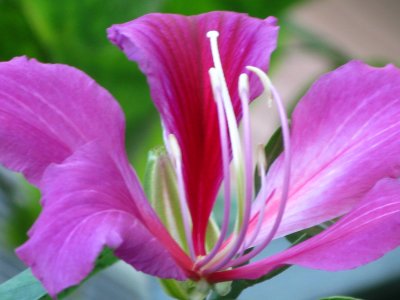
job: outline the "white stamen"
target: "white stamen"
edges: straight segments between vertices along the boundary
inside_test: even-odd
[[[279,227],[284,213],[288,198],[290,178],[291,160],[290,142],[289,127],[283,103],[278,93],[272,84],[268,76],[261,70],[259,68],[248,66],[247,68],[258,76],[265,89],[269,89],[272,93],[272,97],[276,104],[280,118],[282,131],[284,148],[284,159],[283,166],[284,172],[282,186],[281,200],[279,203],[279,207],[272,226],[267,235],[259,245],[255,247],[253,251],[230,262],[228,266],[230,267],[239,265],[251,259],[257,255],[271,242]]]
[[[249,90],[250,92],[249,83],[249,79],[247,74],[244,73],[239,76],[239,89],[238,87],[240,98],[249,98]]]
[[[214,65],[215,70],[216,69],[219,79],[221,85],[222,93],[223,98],[226,98],[230,100],[229,92],[227,86],[224,74],[220,55],[218,47],[218,42],[217,37],[218,39],[219,33],[216,31],[208,31],[207,36],[210,40],[211,51]]]
[[[240,168],[241,149],[240,144],[239,132],[234,111],[229,93],[226,82],[223,70],[220,56],[218,48],[217,38],[220,34],[216,31],[210,31],[207,33],[207,37],[210,38],[210,42],[214,66],[214,67],[209,70],[212,79],[216,85],[215,86],[221,89],[222,100],[227,119],[228,126],[231,140],[234,164],[237,169]]]
[[[168,143],[170,151],[174,158],[176,164],[181,161],[181,151],[178,143],[176,138],[173,134],[169,134],[168,137]]]
[[[272,107],[273,100],[274,101],[272,92],[271,87],[273,86],[271,81],[269,77],[265,75],[264,71],[263,73],[264,73],[263,79],[265,82],[263,83],[264,87],[264,91],[263,93],[267,98],[268,109]],[[255,67],[249,66],[246,67],[246,68],[251,71],[255,73],[260,77],[260,75],[258,71],[262,71]]]
[[[238,211],[235,228],[235,237],[226,249],[229,249],[223,259],[215,263],[211,262],[211,266],[206,268],[205,273],[209,273],[217,270],[227,264],[232,257],[237,253],[244,239],[247,228],[250,211],[251,196],[251,183],[249,186],[248,177],[249,177],[243,157],[243,152],[240,140],[240,136],[235,114],[223,70],[220,54],[219,54],[217,38],[219,34],[215,31],[209,31],[206,36],[210,39],[211,52],[214,64],[214,68],[209,70],[212,82],[216,83],[215,87],[220,90],[223,106],[226,116],[229,131],[229,135],[232,149],[233,163],[235,171],[238,207]],[[247,75],[242,76],[239,85],[241,94],[243,91],[243,97],[241,97],[242,105],[248,105],[248,92]],[[250,145],[248,141],[245,143]],[[246,154],[248,152],[246,148]]]
[[[213,92],[213,98],[215,102],[221,101],[221,105],[222,103],[222,98],[221,100],[222,93],[222,89],[218,74],[216,69],[214,68],[210,68],[209,71],[209,75]]]
[[[175,169],[177,177],[177,181],[179,197],[179,201],[181,210],[184,227],[186,240],[191,258],[194,259],[195,255],[194,249],[191,232],[191,222],[190,211],[187,203],[185,186],[182,171],[182,163],[181,150],[178,142],[176,138],[173,134],[168,134],[168,142],[169,148],[173,157],[175,165]]]
[[[217,107],[220,138],[222,162],[223,176],[223,186],[224,210],[223,221],[222,221],[220,234],[212,250],[201,260],[196,264],[196,268],[201,268],[211,261],[218,253],[226,237],[229,227],[231,203],[231,185],[229,147],[229,139],[226,124],[225,110],[224,111],[220,84],[217,73],[216,68],[211,68],[209,71],[210,79],[215,100]]]
[[[264,150],[264,145],[260,144],[259,146],[258,144],[256,155],[257,153],[257,166],[260,179],[261,185],[259,193],[264,194],[266,187],[266,176],[267,161]],[[256,228],[253,233],[250,239],[247,240],[245,245],[242,250],[246,250],[250,245],[252,245],[255,240],[259,234],[262,226],[264,213],[267,205],[271,197],[269,197],[262,205],[259,213]]]

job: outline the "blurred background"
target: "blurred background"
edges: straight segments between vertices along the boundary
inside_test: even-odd
[[[50,0],[0,0],[0,61],[8,60],[15,56],[27,55],[43,62],[53,62],[69,64],[86,72],[115,96],[125,111],[127,123],[127,147],[129,156],[139,175],[143,177],[148,149],[162,143],[160,126],[158,116],[151,102],[145,79],[134,63],[128,61],[123,54],[106,39],[105,29],[112,24],[125,22],[150,12],[167,12],[189,14],[196,14],[214,10],[229,10],[248,13],[261,18],[271,15],[277,16],[281,27],[278,50],[274,54],[271,65],[271,78],[290,109],[314,80],[322,74],[352,59],[361,59],[371,64],[379,66],[390,62],[400,64],[400,39],[398,35],[400,27],[400,0],[321,0],[317,1],[297,0],[204,0],[200,1],[170,0],[115,0],[111,1],[85,0],[54,1]],[[252,299],[305,300],[340,294],[360,297],[366,299],[400,299],[400,251],[396,250],[376,262],[353,271],[330,273],[293,267],[276,278],[247,290],[239,299]],[[40,193],[25,182],[21,176],[0,168],[0,284],[26,268],[14,255],[13,249],[26,240],[26,232],[33,222],[40,210],[38,203]],[[137,272],[122,263],[117,264],[92,278],[68,299],[167,299],[158,286],[156,280]],[[265,143],[277,125],[275,111],[270,109],[262,102],[255,102],[252,108],[255,143]],[[286,241],[276,241],[272,247],[286,247]]]

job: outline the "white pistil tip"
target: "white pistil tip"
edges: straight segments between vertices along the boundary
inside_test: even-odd
[[[168,136],[169,144],[170,149],[175,159],[180,160],[181,158],[181,151],[178,142],[176,138],[173,134],[169,134]]]
[[[214,30],[210,31],[207,32],[207,37],[210,38],[217,38],[219,36],[219,32]]]
[[[239,88],[239,95],[243,96],[248,97],[249,93],[249,79],[247,74],[243,73],[239,76],[238,90]]]

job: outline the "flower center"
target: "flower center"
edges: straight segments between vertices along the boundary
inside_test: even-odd
[[[249,77],[245,72],[239,76],[238,85],[238,93],[241,104],[243,139],[241,139],[237,119],[227,85],[218,47],[218,39],[219,33],[215,31],[210,31],[206,34],[209,39],[214,67],[209,69],[209,73],[213,94],[217,109],[222,160],[224,213],[219,236],[211,250],[204,256],[196,257],[191,236],[191,223],[182,173],[181,153],[176,138],[170,134],[166,140],[167,148],[175,163],[180,203],[186,238],[190,255],[195,262],[196,271],[204,275],[239,265],[253,258],[270,243],[277,231],[282,219],[288,196],[290,165],[289,129],[283,104],[276,90],[266,74],[259,68],[248,66],[248,70],[257,76],[262,83],[268,99],[275,101],[281,121],[285,152],[284,157],[284,173],[281,196],[281,200],[271,228],[267,233],[261,231],[268,202],[273,198],[275,191],[266,191],[266,165],[263,147],[258,150],[257,164],[261,181],[261,188],[257,196],[265,200],[255,215],[251,219],[251,211],[254,191],[253,168],[253,160],[249,111],[250,94]],[[237,210],[234,227],[231,235],[227,239],[231,214],[233,186],[237,203]],[[245,250],[254,246],[254,241],[259,239],[261,232],[263,236],[262,241],[248,253],[244,254]],[[252,221],[255,225],[249,235],[249,226]],[[231,163],[233,172],[231,174]]]

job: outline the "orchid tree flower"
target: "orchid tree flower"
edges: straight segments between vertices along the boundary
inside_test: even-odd
[[[391,65],[377,69],[358,61],[351,62],[317,80],[297,105],[291,118],[290,129],[281,98],[267,75],[270,56],[276,45],[278,29],[274,17],[261,20],[242,14],[226,12],[213,12],[195,16],[150,14],[127,23],[113,26],[108,30],[109,39],[124,51],[130,60],[136,61],[148,80],[153,101],[160,114],[164,132],[165,148],[151,153],[145,192],[128,160],[124,145],[125,126],[123,112],[110,94],[82,72],[72,67],[58,64],[45,64],[23,57],[0,63],[0,162],[9,169],[23,173],[27,180],[41,189],[43,210],[29,233],[29,240],[16,251],[53,297],[66,288],[78,284],[90,273],[97,257],[105,247],[113,249],[116,256],[138,270],[157,277],[192,281],[198,287],[187,298],[203,299],[215,283],[259,278],[282,266],[295,265],[331,271],[352,269],[377,259],[400,244],[400,70]],[[284,151],[274,162],[265,161],[262,150],[253,155],[248,104],[262,93],[276,104],[281,123]],[[258,254],[273,240],[333,219],[338,221],[316,236],[267,258],[258,258]],[[213,209],[220,192],[225,207],[219,224],[214,220]],[[261,184],[259,191],[254,188],[254,164]]]

